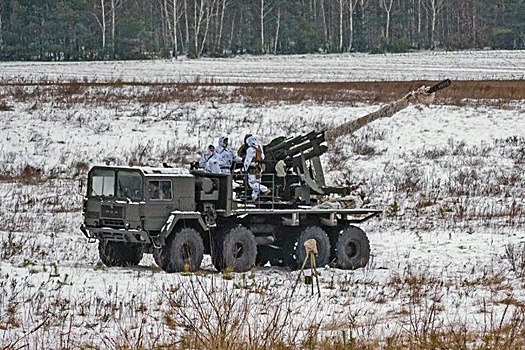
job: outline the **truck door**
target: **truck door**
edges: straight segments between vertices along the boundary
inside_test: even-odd
[[[147,190],[146,199],[147,203],[146,208],[146,218],[145,229],[148,230],[156,231],[160,230],[166,221],[170,213],[176,209],[176,205],[174,199],[172,179],[149,179],[147,185]]]

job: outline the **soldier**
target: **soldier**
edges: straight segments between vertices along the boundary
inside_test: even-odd
[[[233,150],[228,145],[229,141],[228,137],[220,136],[219,139],[218,146],[215,152],[219,157],[219,163],[220,169],[223,174],[231,174],[231,169],[234,162],[242,162],[242,158],[234,154]]]
[[[199,167],[203,168],[206,173],[221,173],[221,170],[219,164],[219,157],[215,152],[215,148],[214,146],[210,144],[207,150],[203,153],[199,162]]]
[[[237,153],[240,158],[244,159],[246,156],[246,151],[248,147],[247,143],[247,139],[253,135],[251,134],[246,134],[244,137],[244,141],[243,143],[238,150],[238,152]]]
[[[264,196],[270,193],[269,189],[265,186],[261,184],[261,175],[263,168],[262,162],[265,158],[263,150],[256,137],[252,136],[247,138],[246,143],[247,147],[246,152],[246,156],[244,160],[243,170],[248,172],[248,183],[252,190],[252,199],[256,199],[261,192]]]

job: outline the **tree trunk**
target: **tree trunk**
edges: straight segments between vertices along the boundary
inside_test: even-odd
[[[427,0],[427,6],[429,10],[430,14],[430,45],[431,49],[435,49],[436,39],[435,41],[436,24],[438,16],[444,4],[444,0]]]
[[[261,53],[263,54],[265,53],[264,46],[265,48],[264,35],[264,5],[265,7],[264,1],[266,0],[260,0],[260,31],[261,49]]]
[[[168,0],[164,0],[162,1],[163,9],[161,12],[163,13],[162,20],[163,24],[162,29],[163,27],[163,47],[166,48],[171,44],[173,43],[172,33],[171,22],[169,14],[168,5]]]
[[[418,0],[418,14],[417,27],[417,31],[418,37],[421,33],[421,1],[423,0]]]
[[[204,49],[205,44],[207,40],[207,36],[209,31],[209,25],[211,20],[212,14],[211,10],[213,3],[208,0],[200,0],[195,3],[194,12],[194,43],[195,55],[198,57],[202,56]]]
[[[111,0],[111,25],[112,23],[111,30],[111,57],[115,59],[115,36],[116,16],[116,5],[115,0]]]
[[[187,55],[189,53],[190,43],[189,25],[188,12],[187,0],[184,0],[184,4],[185,28],[185,37]]]
[[[343,48],[343,18],[344,4],[344,0],[339,0],[339,44],[338,51],[341,52],[342,52]]]
[[[207,1],[205,1],[205,7],[202,12],[206,22],[203,34],[203,37],[200,46],[199,56],[200,58],[203,54],[209,31],[209,27],[212,15],[212,10],[213,4]]]
[[[279,5],[277,16],[276,32],[274,46],[274,55],[278,54],[277,53],[278,44],[280,27],[281,9]]]
[[[324,1],[321,1],[321,9],[323,22],[323,26],[325,39],[325,44],[328,44],[328,27],[325,10]]]
[[[105,0],[101,0],[101,8],[102,14],[101,19],[102,39],[102,46],[104,54],[105,56],[106,44],[106,23],[105,4]]]
[[[367,24],[368,26],[367,22],[366,13],[365,15],[367,4],[367,0],[358,0],[360,1],[361,11],[361,24],[363,33],[362,34],[363,38],[366,38]]]
[[[393,0],[381,0],[381,3],[386,14],[385,36],[385,38],[389,43],[390,39],[390,29],[391,11],[393,4]]]
[[[177,34],[178,18],[178,5],[177,0],[172,0],[173,2],[173,54],[172,52],[173,57],[177,58],[178,48],[178,38]]]
[[[198,5],[197,4],[197,0],[195,0],[194,9],[194,18],[193,16],[194,22],[193,26],[194,34],[194,46],[195,56],[198,57],[199,50],[198,43],[198,38],[200,30],[200,23],[199,19],[197,15],[197,9]],[[200,0],[201,7],[202,9],[202,1],[204,0]],[[200,17],[200,13],[199,11],[199,15]]]
[[[217,49],[216,50],[220,52],[223,52],[222,47],[222,36],[224,25],[225,9],[227,5],[227,1],[226,0],[222,0],[220,20],[219,21],[218,35],[216,45]]]

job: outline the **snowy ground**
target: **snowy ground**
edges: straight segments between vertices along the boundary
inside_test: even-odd
[[[0,174],[25,174],[27,182],[0,182],[0,347],[40,349],[91,346],[107,348],[149,348],[175,342],[195,326],[204,334],[218,332],[217,324],[226,313],[232,330],[237,323],[255,326],[238,332],[263,340],[270,333],[287,342],[300,343],[311,336],[343,338],[351,336],[363,342],[405,335],[422,336],[433,330],[463,330],[477,334],[495,333],[525,314],[525,264],[523,227],[525,222],[525,135],[522,129],[525,101],[504,110],[485,107],[412,106],[388,119],[378,121],[350,137],[345,137],[322,158],[332,183],[345,180],[358,184],[373,203],[385,208],[385,216],[362,225],[370,240],[373,258],[366,268],[355,271],[320,268],[321,297],[311,297],[309,288],[301,283],[291,299],[290,294],[298,273],[267,266],[245,274],[229,276],[216,273],[207,257],[199,274],[167,274],[159,270],[148,255],[137,268],[105,268],[99,261],[96,245],[87,243],[80,231],[82,197],[76,187],[85,174],[85,164],[94,165],[109,160],[124,164],[137,159],[155,166],[165,160],[182,166],[180,157],[193,161],[208,142],[215,142],[219,132],[229,135],[235,146],[248,131],[262,136],[264,143],[276,136],[309,132],[313,125],[335,125],[375,110],[380,106],[315,105],[309,102],[293,105],[259,105],[198,103],[141,105],[130,103],[112,107],[81,105],[57,108],[50,102],[34,108],[33,102],[9,101],[14,110],[0,112]],[[55,64],[1,63],[3,79],[63,79],[72,77],[94,79],[137,79],[146,70],[150,81],[195,79],[260,81],[442,79],[523,78],[525,55],[521,52],[470,52],[364,56],[360,55],[246,58],[233,61],[220,60]],[[176,72],[168,70],[167,66],[180,65]]]
[[[125,62],[80,62],[68,63],[0,62],[0,79],[13,81],[28,80],[38,81],[75,79],[93,81],[128,81],[181,82],[198,80],[202,82],[244,82],[323,81],[328,82],[341,81],[428,80],[440,80],[449,76],[456,80],[509,79],[525,79],[525,53],[521,51],[467,51],[465,52],[424,52],[374,55],[366,54],[271,56],[258,56],[221,59],[209,59],[191,60],[187,59]]]

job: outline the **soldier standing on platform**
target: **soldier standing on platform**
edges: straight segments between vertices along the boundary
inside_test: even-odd
[[[261,184],[261,174],[263,170],[263,166],[262,162],[265,158],[264,153],[262,147],[255,136],[251,136],[247,138],[246,143],[247,147],[246,152],[246,156],[244,162],[243,170],[248,172],[248,183],[252,191],[252,199],[256,200],[260,193],[266,196],[270,192],[267,187]]]

